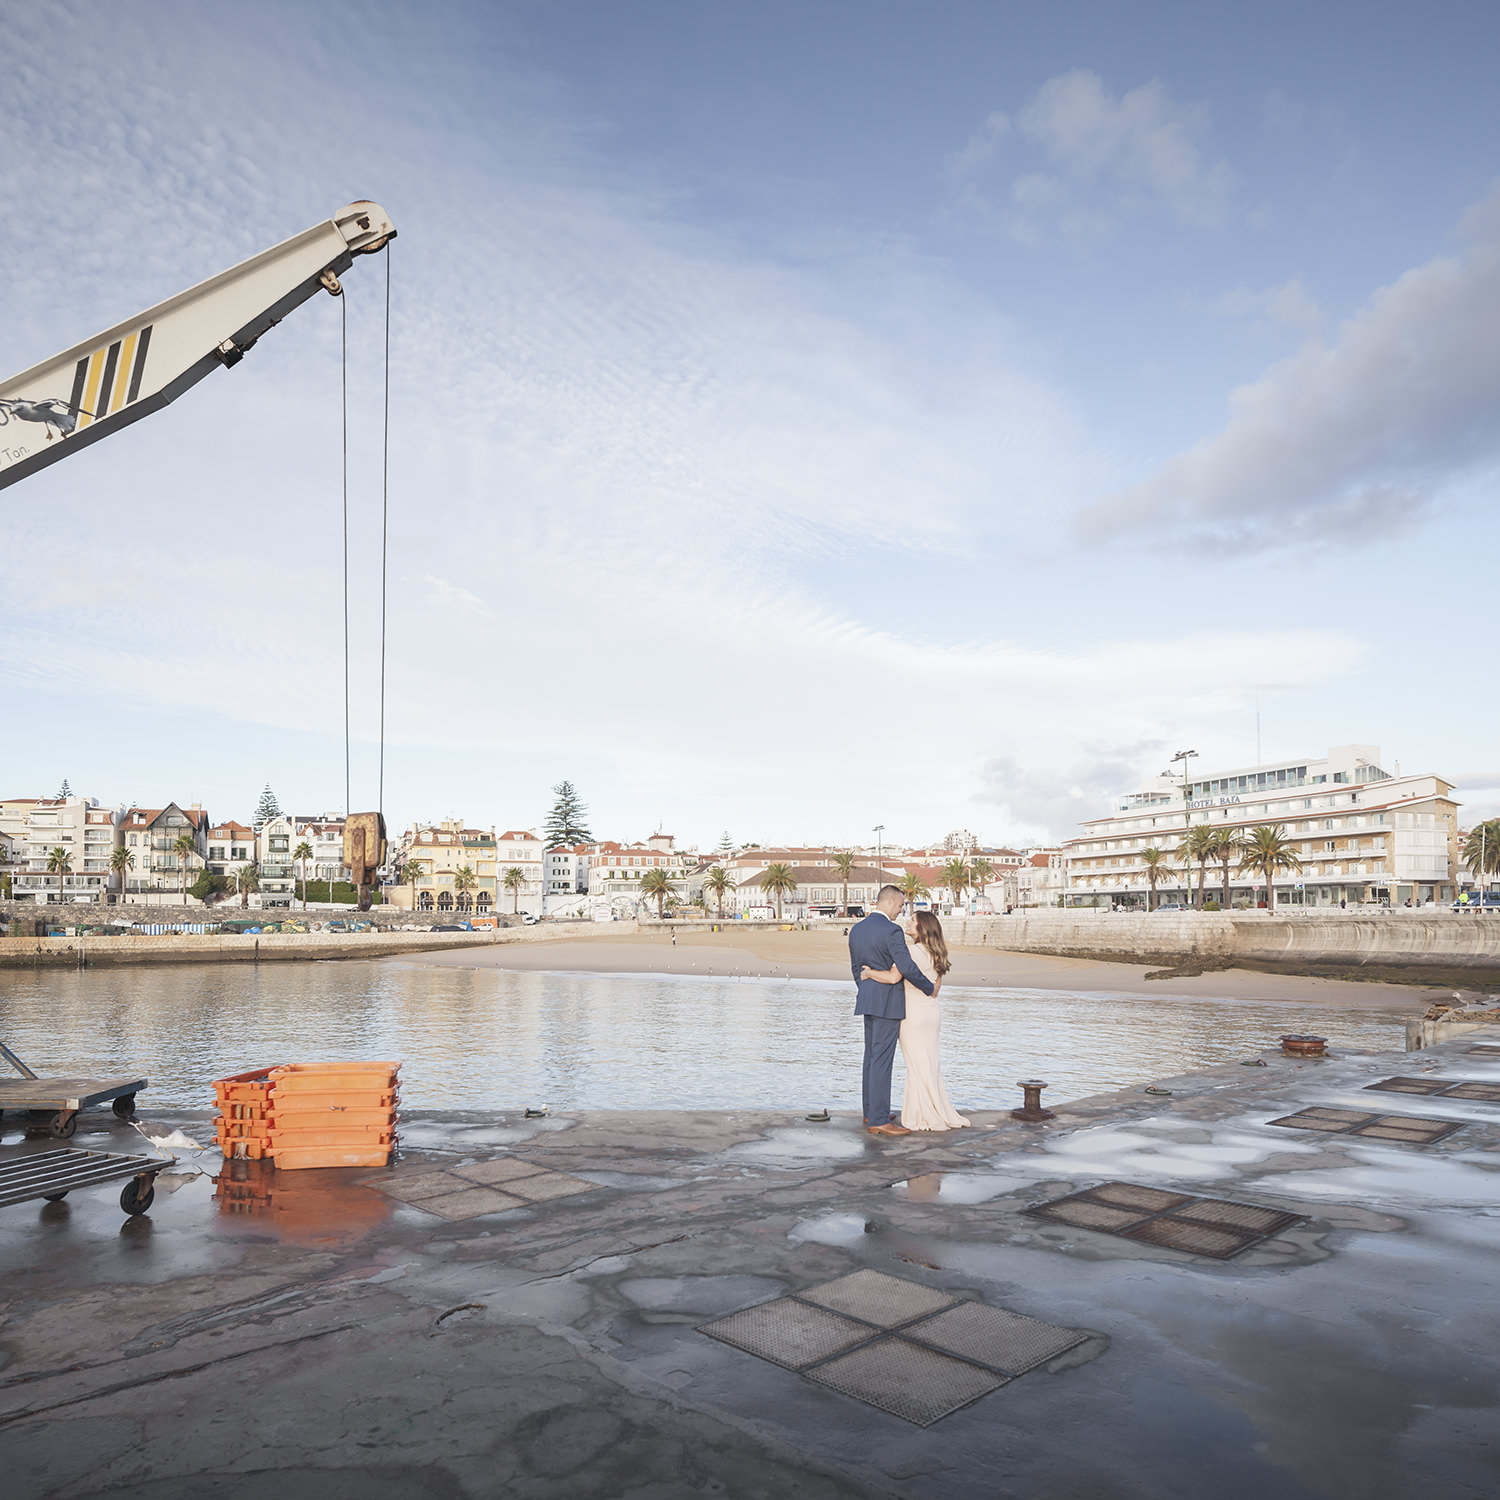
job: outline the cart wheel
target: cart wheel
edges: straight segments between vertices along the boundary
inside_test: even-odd
[[[60,1112],[54,1115],[48,1126],[49,1134],[56,1138],[63,1139],[71,1138],[75,1134],[77,1126],[77,1117],[76,1112]]]
[[[47,1202],[55,1203],[63,1201],[67,1195],[66,1193],[59,1193],[45,1196]]]
[[[117,1118],[127,1121],[134,1118],[136,1096],[132,1093],[115,1098],[112,1103],[112,1110]]]
[[[144,1213],[152,1204],[154,1197],[154,1181],[148,1177],[135,1177],[127,1182],[120,1195],[120,1206],[125,1213],[132,1215]]]

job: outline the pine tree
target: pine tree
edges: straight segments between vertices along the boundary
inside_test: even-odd
[[[281,812],[278,802],[268,782],[262,794],[252,819],[254,828],[258,831],[267,822],[280,816]]]
[[[70,784],[66,776],[58,792],[56,800],[60,801],[64,800],[72,795]]]
[[[735,852],[735,846],[729,833],[726,829],[721,837],[716,852],[720,857],[727,858]]]
[[[592,842],[593,836],[587,826],[587,810],[570,781],[564,780],[553,788],[555,800],[544,830],[543,841],[548,848]]]

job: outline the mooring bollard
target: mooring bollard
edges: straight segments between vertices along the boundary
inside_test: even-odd
[[[1321,1057],[1326,1055],[1326,1037],[1307,1034],[1287,1034],[1280,1038],[1282,1049],[1285,1055],[1301,1057]]]
[[[1049,1086],[1046,1082],[1038,1080],[1020,1080],[1017,1085],[1023,1089],[1024,1102],[1022,1107],[1011,1111],[1011,1118],[1027,1122],[1041,1122],[1055,1118],[1054,1113],[1043,1108],[1040,1099],[1040,1092]]]

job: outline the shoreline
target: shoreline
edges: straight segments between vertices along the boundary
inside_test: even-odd
[[[722,932],[681,931],[674,945],[669,934],[652,932],[592,937],[541,938],[525,943],[406,955],[380,960],[414,967],[675,976],[679,977],[823,980],[852,983],[842,931],[737,930]],[[1312,1004],[1358,1010],[1425,1009],[1438,992],[1452,993],[1446,986],[1304,976],[1239,968],[1211,968],[1160,979],[1147,979],[1162,966],[1004,951],[986,947],[953,945],[950,983],[967,988],[992,987],[1066,993],[1207,998]]]

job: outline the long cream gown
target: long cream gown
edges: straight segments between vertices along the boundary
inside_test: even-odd
[[[904,983],[906,1014],[899,1033],[906,1074],[901,1123],[909,1130],[938,1131],[966,1127],[970,1122],[954,1110],[942,1080],[940,1052],[941,1009],[939,999],[924,994],[908,981]],[[936,969],[926,948],[914,940],[908,944],[911,957],[929,980],[937,981]]]

